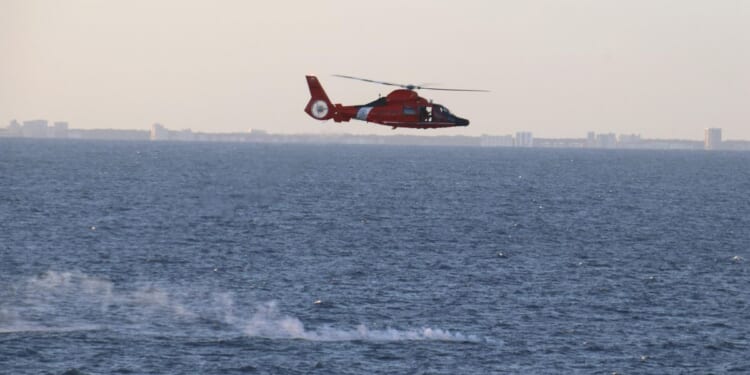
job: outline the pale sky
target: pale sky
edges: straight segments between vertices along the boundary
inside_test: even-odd
[[[722,127],[725,139],[750,139],[750,0],[560,0],[364,1],[342,0],[287,1],[85,0],[0,0],[0,128],[15,120],[69,121],[71,128],[111,128],[148,130],[156,121],[169,128],[208,132],[237,132],[252,128],[275,133],[324,133],[451,135],[501,135],[530,130],[537,137],[584,137],[587,131],[641,134],[645,138],[702,139],[705,127]],[[491,93],[420,91],[420,95],[450,108],[456,114],[471,120],[470,127],[435,130],[398,130],[357,121],[339,124],[314,120],[302,112],[310,96],[303,76],[316,73],[334,103],[363,104],[389,92],[392,88],[332,77],[341,74],[402,83],[435,83],[445,87],[485,89]]]

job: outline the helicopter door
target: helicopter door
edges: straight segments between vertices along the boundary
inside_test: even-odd
[[[420,121],[423,122],[430,122],[432,114],[431,115],[432,108],[428,106],[420,106],[419,109],[420,117]]]

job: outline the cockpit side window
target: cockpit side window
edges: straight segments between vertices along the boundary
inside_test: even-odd
[[[438,112],[443,113],[450,113],[450,112],[446,107],[439,105],[433,105],[433,108],[438,110]]]
[[[417,110],[413,107],[409,106],[404,106],[403,109],[403,114],[406,115],[415,115],[417,114]]]

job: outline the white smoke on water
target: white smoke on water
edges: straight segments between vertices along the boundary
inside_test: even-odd
[[[0,333],[25,332],[61,332],[99,329],[105,327],[117,329],[133,324],[139,326],[151,324],[155,320],[159,320],[158,330],[174,329],[176,334],[184,328],[184,323],[219,322],[224,326],[225,334],[234,331],[250,337],[259,337],[271,339],[297,339],[313,341],[447,341],[476,342],[483,341],[473,335],[467,335],[438,328],[425,327],[401,330],[393,328],[371,329],[362,324],[348,328],[343,328],[327,325],[311,329],[306,327],[299,318],[281,313],[276,301],[260,303],[249,313],[237,307],[233,293],[207,291],[202,295],[196,296],[196,291],[143,283],[129,290],[118,290],[112,282],[104,278],[87,275],[77,271],[71,272],[48,271],[23,281],[17,288],[12,300],[0,300]]]
[[[300,339],[314,341],[418,341],[426,340],[447,341],[477,342],[481,341],[475,336],[452,332],[445,330],[426,327],[418,329],[402,330],[388,328],[381,330],[372,330],[361,324],[352,329],[344,329],[328,326],[324,326],[314,330],[308,330],[299,319],[281,314],[278,309],[276,302],[268,302],[259,307],[253,317],[243,325],[244,333],[252,337],[261,337],[275,339]]]
[[[67,272],[45,272],[19,285],[10,286],[11,294],[7,295],[0,294],[0,334],[15,333],[54,332],[68,332],[94,330],[101,328],[95,324],[68,321],[62,324],[58,319],[51,319],[52,312],[58,310],[61,306],[56,301],[73,299],[78,300],[85,299],[93,296],[96,301],[106,301],[112,298],[112,285],[109,281],[91,278],[79,273]]]
[[[107,279],[87,275],[77,271],[71,272],[46,271],[27,280],[23,289],[27,296],[26,300],[38,305],[44,303],[52,305],[78,304],[88,307],[98,305],[104,314],[111,306],[124,307],[131,307],[135,306],[152,310],[157,309],[167,310],[179,316],[195,317],[195,315],[184,305],[177,300],[170,291],[157,285],[149,284],[141,285],[131,291],[115,291],[115,284]]]
[[[112,299],[113,283],[108,280],[89,276],[79,272],[66,272],[48,271],[29,279],[25,288],[36,294],[61,293],[68,293],[72,292],[88,296],[93,296],[105,303]]]
[[[54,271],[50,270],[28,278],[11,287],[12,293],[6,296],[0,295],[0,333],[21,332],[65,332],[85,330],[93,330],[125,324],[123,320],[149,322],[154,315],[171,315],[183,317],[194,316],[185,306],[173,299],[165,289],[148,285],[139,287],[131,291],[117,291],[113,282],[104,278],[88,275],[78,271]],[[115,318],[115,309],[119,315]]]

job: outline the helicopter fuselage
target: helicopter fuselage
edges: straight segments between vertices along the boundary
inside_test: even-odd
[[[454,115],[445,107],[422,98],[415,91],[407,89],[398,89],[393,91],[386,96],[366,104],[347,106],[340,104],[332,104],[315,76],[307,76],[308,85],[311,93],[311,98],[304,111],[315,119],[324,120],[332,119],[336,122],[347,122],[353,119],[390,126],[394,128],[417,128],[421,129],[463,126],[469,126],[469,120]]]

